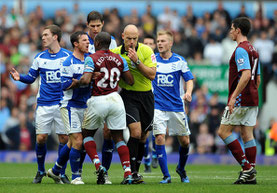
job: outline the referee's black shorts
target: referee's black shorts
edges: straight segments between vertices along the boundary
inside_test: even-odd
[[[123,89],[120,93],[121,96],[123,100],[126,112],[126,117],[127,125],[128,125],[135,122],[141,122],[142,131],[148,131],[152,130],[152,126],[154,115],[154,96],[151,90],[143,92],[144,91],[130,91]]]

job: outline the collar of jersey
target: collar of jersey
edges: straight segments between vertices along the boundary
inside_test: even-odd
[[[123,42],[121,49],[121,54],[123,54],[128,52],[125,50],[125,46]],[[137,51],[139,44],[138,42],[135,48],[136,52]],[[127,55],[128,54],[126,54],[126,55]]]

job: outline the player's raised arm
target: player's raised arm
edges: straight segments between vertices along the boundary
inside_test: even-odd
[[[156,67],[149,67],[142,63],[142,61],[140,61],[136,52],[135,49],[131,48],[129,48],[128,56],[136,65],[136,66],[145,77],[151,80],[151,81],[155,79],[156,73]],[[153,53],[153,57],[155,57],[154,55]],[[151,56],[148,57],[151,58]]]

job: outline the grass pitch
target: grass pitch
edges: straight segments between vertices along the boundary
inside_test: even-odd
[[[146,184],[134,185],[119,185],[123,178],[123,172],[120,164],[113,164],[109,172],[110,179],[113,183],[113,185],[96,185],[96,179],[95,170],[93,164],[85,164],[84,166],[83,179],[86,185],[73,186],[75,185],[60,185],[54,184],[53,180],[45,176],[41,184],[31,184],[37,170],[36,164],[0,163],[0,193],[22,193],[37,193],[52,192],[67,193],[71,192],[86,193],[114,193],[118,192],[122,193],[126,192],[135,193],[175,193],[179,192],[198,193],[198,192],[213,193],[277,193],[277,166],[257,166],[257,185],[233,185],[232,183],[237,179],[240,168],[239,166],[224,165],[188,165],[186,169],[191,182],[188,184],[182,184],[178,175],[175,171],[176,165],[169,165],[170,173],[172,177],[172,184],[159,184],[159,181],[163,178],[159,168],[155,169],[152,168],[152,173],[141,173],[144,177]],[[46,169],[48,169],[54,165],[52,164],[46,164]],[[68,166],[66,173],[70,175],[70,166]],[[141,171],[145,168],[142,166]]]

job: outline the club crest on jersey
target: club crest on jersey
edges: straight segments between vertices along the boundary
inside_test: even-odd
[[[65,67],[63,67],[62,70],[62,74],[64,75],[68,75],[69,73],[67,68]]]
[[[237,60],[237,62],[239,65],[243,65],[244,64],[244,60],[245,59],[241,58]]]
[[[62,65],[64,61],[64,59],[60,59],[60,65]]]

